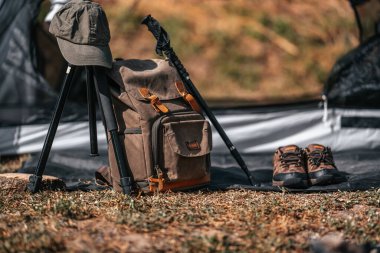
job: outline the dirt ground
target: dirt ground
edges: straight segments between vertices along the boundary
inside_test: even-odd
[[[316,194],[267,193],[242,190],[233,190],[221,192],[170,193],[136,197],[131,198],[109,190],[93,192],[60,192],[46,191],[33,195],[28,193],[0,192],[0,252],[165,252],[304,252],[319,246],[319,239],[329,237],[329,243],[344,249],[357,245],[369,248],[374,247],[380,243],[380,189],[371,191],[361,192],[343,192]]]

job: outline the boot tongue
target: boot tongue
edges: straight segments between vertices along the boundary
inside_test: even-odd
[[[321,151],[325,149],[325,146],[318,144],[310,144],[309,146],[308,144],[308,149],[311,151],[317,150],[321,150]]]
[[[299,150],[299,147],[295,145],[290,145],[282,147],[282,151],[286,153],[289,152],[295,152]]]

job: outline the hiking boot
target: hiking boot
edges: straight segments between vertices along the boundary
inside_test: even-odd
[[[292,188],[306,188],[308,185],[308,180],[304,162],[304,153],[302,149],[295,145],[288,145],[290,146],[279,147],[275,152],[273,159],[274,168],[272,182],[273,186],[282,186]]]
[[[309,179],[311,185],[324,185],[343,180],[340,175],[334,162],[333,156],[330,148],[319,144],[310,144],[305,150],[305,154]]]

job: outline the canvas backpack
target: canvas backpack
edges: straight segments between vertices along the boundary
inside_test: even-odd
[[[212,146],[211,128],[209,122],[204,118],[198,105],[192,96],[188,93],[180,79],[176,70],[165,60],[134,60],[119,60],[113,63],[113,67],[108,74],[113,98],[114,110],[118,125],[119,136],[124,146],[127,162],[131,170],[137,186],[144,191],[161,191],[189,189],[210,183],[210,153]],[[110,138],[108,138],[109,171],[103,169],[102,174],[117,191],[121,191],[120,184],[120,177],[113,149]]]

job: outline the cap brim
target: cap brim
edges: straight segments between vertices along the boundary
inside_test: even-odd
[[[80,66],[90,66],[88,65],[102,66],[108,68],[112,68],[112,55],[109,46],[101,46],[83,45],[75,44],[66,40],[57,37],[57,41],[61,52],[63,56],[67,62],[73,65]]]

